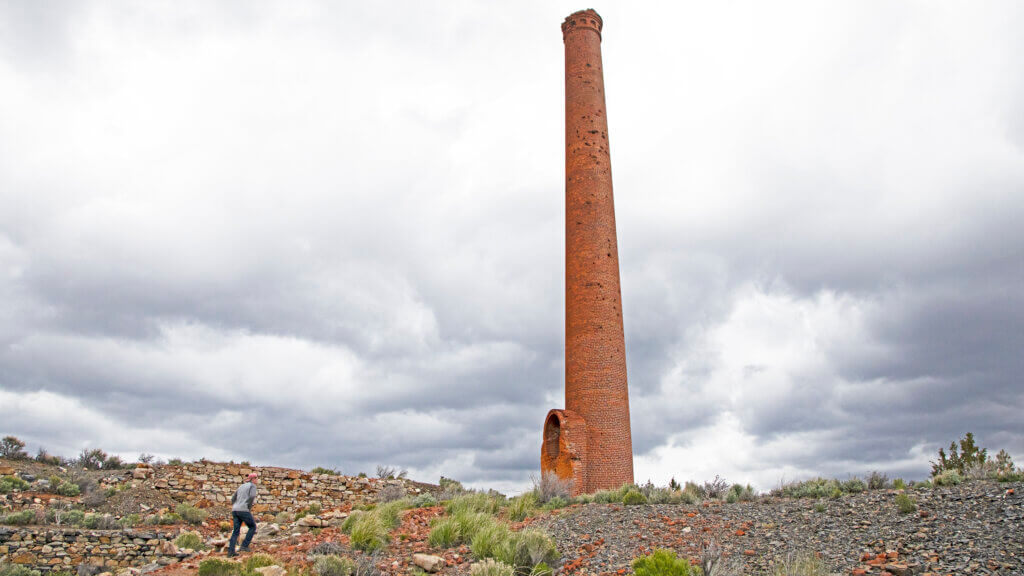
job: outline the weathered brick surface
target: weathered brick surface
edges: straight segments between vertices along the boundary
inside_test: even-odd
[[[572,13],[562,24],[565,51],[566,147],[566,344],[565,408],[586,426],[584,483],[575,487],[575,492],[591,492],[633,481],[633,467],[615,218],[601,51],[602,20],[594,10]],[[565,475],[566,466],[556,466],[542,457],[542,469]]]
[[[152,530],[100,530],[66,529],[51,527],[26,527],[20,528],[0,527],[0,562],[24,565],[33,569],[45,571],[74,571],[79,564],[89,564],[101,567],[109,571],[121,567],[138,566],[155,561],[165,565],[176,562],[185,555],[164,553],[168,541],[174,537]]]

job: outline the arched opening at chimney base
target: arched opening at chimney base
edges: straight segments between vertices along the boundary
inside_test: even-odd
[[[557,414],[550,414],[546,422],[544,429],[544,450],[546,457],[552,460],[557,459],[560,453],[560,446],[561,424],[560,419]]]

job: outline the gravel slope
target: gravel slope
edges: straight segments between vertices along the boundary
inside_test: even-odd
[[[713,541],[732,557],[743,561],[748,573],[762,573],[791,554],[818,553],[828,569],[838,574],[851,574],[856,569],[881,575],[881,564],[909,564],[908,574],[1024,574],[1024,488],[1023,484],[977,481],[953,487],[907,491],[919,508],[911,514],[900,514],[895,503],[896,490],[879,490],[822,501],[767,498],[754,502],[731,504],[717,502],[698,505],[586,505],[535,521],[553,534],[563,555],[563,573],[612,574],[629,567],[632,559],[661,546],[695,559],[704,544]],[[887,561],[868,564],[868,559],[889,551]],[[819,502],[825,506],[824,512],[814,509]]]

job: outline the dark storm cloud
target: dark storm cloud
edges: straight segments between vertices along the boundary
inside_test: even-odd
[[[23,1],[0,7],[0,203],[0,412],[11,433],[69,455],[89,444],[120,452],[251,460],[255,463],[373,472],[376,464],[404,466],[426,481],[441,475],[519,490],[536,470],[541,422],[548,409],[563,405],[562,50],[557,24],[576,7],[524,4],[497,14],[486,4],[462,4],[448,13],[416,1],[391,5],[199,3],[157,8],[84,3],[58,10]],[[708,479],[716,473],[767,488],[783,476],[862,473],[869,469],[921,477],[935,448],[971,429],[989,446],[1024,454],[1020,351],[1024,332],[1024,168],[1021,159],[1021,8],[1009,3],[970,12],[898,2],[885,10],[853,4],[749,6],[749,22],[715,6],[664,4],[656,12],[676,33],[651,35],[650,11],[616,3],[602,9],[610,129],[614,155],[624,314],[638,480]]]

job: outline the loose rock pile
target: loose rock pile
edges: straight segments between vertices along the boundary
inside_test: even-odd
[[[974,482],[954,487],[908,491],[918,507],[912,514],[900,514],[894,501],[897,490],[870,491],[833,500],[766,499],[749,503],[726,504],[717,502],[700,505],[589,505],[536,521],[554,536],[565,561],[563,571],[607,575],[630,570],[631,559],[659,548],[671,548],[692,559],[699,558],[702,547],[713,540],[728,555],[742,561],[749,573],[761,573],[797,554],[818,554],[828,569],[841,574],[882,574],[883,569],[895,574],[1024,574],[1024,485]]]

